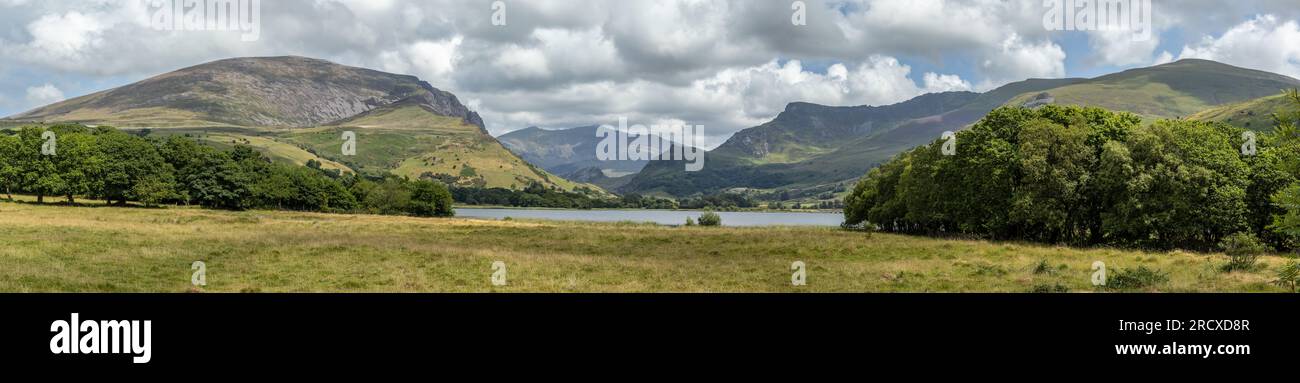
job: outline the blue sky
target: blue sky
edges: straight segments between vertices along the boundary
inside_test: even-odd
[[[1042,21],[1048,9],[1041,0],[807,0],[805,25],[792,25],[792,1],[704,0],[535,0],[506,0],[504,25],[493,24],[492,0],[295,0],[254,2],[260,11],[258,40],[244,42],[238,31],[160,31],[150,23],[158,11],[141,1],[0,0],[0,115],[8,116],[36,106],[125,84],[187,66],[228,57],[298,55],[416,76],[455,94],[481,114],[494,135],[530,126],[557,128],[608,123],[623,116],[642,124],[675,123],[703,124],[711,147],[738,130],[767,122],[793,101],[838,105],[891,104],[932,91],[966,90],[979,91],[1031,77],[1091,77],[1191,56],[1300,77],[1300,12],[1292,1],[1152,1],[1153,39],[1135,42],[1131,34],[1048,30]]]

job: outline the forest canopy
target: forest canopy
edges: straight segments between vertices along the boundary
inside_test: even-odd
[[[1127,247],[1213,249],[1223,238],[1238,233],[1254,234],[1279,250],[1295,248],[1300,234],[1300,182],[1300,140],[1282,115],[1274,132],[1259,134],[1225,124],[1182,120],[1162,120],[1146,125],[1136,115],[1086,107],[1049,105],[1036,109],[1005,107],[993,111],[971,128],[955,135],[955,152],[945,156],[942,139],[904,153],[868,173],[845,199],[846,226],[864,226],[885,231],[931,235],[956,235],[1005,240],[1020,240],[1077,245],[1111,245]]]

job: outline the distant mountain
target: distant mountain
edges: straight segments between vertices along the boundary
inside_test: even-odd
[[[1009,101],[1007,105],[1023,105],[1043,93],[1052,98],[1054,103],[1093,106],[1119,111],[1129,111],[1149,119],[1186,117],[1216,106],[1246,101],[1279,94],[1282,89],[1300,87],[1300,80],[1273,73],[1237,67],[1213,61],[1194,59],[1186,59],[1171,63],[1144,68],[1132,69],[1052,89],[1025,92]]]
[[[593,125],[568,129],[550,130],[532,127],[511,132],[498,137],[499,141],[517,155],[551,172],[569,179],[601,179],[593,176],[590,169],[598,169],[605,178],[620,179],[640,171],[651,161],[645,160],[609,160],[603,161],[597,158],[597,146],[604,138],[596,136],[599,126]],[[635,140],[639,135],[629,134],[629,140]]]
[[[522,188],[533,182],[569,191],[582,186],[544,171],[515,156],[487,133],[481,118],[452,95],[412,76],[393,74],[300,57],[229,58],[186,68],[120,87],[68,100],[12,116],[11,120],[42,122],[72,122],[133,128],[151,128],[150,134],[165,135],[186,134],[214,146],[250,145],[277,161],[300,163],[316,159],[329,167],[371,174],[391,173],[416,178],[431,178],[466,186]],[[357,135],[356,156],[345,156],[340,152],[343,131],[352,131]]]
[[[615,177],[638,172],[650,161],[601,161],[596,157],[598,143],[602,140],[596,135],[599,125],[588,126],[557,130],[549,130],[532,127],[511,132],[498,137],[499,141],[518,156],[553,173],[567,176],[575,172],[596,168],[604,171],[606,176]]]
[[[804,103],[792,103],[771,122],[738,132],[715,150],[705,154],[704,169],[698,172],[685,172],[682,164],[673,162],[652,162],[619,191],[681,196],[735,189],[776,189],[793,190],[795,196],[838,192],[851,181],[901,151],[938,139],[943,131],[955,131],[975,122],[985,114],[1018,94],[1053,88],[1078,82],[1082,79],[1033,79],[1006,85],[986,93],[950,92],[924,95],[894,105],[878,106],[835,107]]]

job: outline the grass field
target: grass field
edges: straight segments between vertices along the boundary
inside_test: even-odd
[[[185,208],[148,209],[89,206],[75,207],[0,201],[0,292],[182,292],[191,290],[191,263],[206,262],[207,292],[926,292],[1027,292],[1035,290],[1098,291],[1089,283],[1093,261],[1105,261],[1110,275],[1139,265],[1169,273],[1169,281],[1135,291],[1194,292],[1283,291],[1269,283],[1275,270],[1289,260],[1266,256],[1254,271],[1225,273],[1218,270],[1225,257],[1182,252],[1152,253],[1110,249],[1078,249],[980,241],[946,240],[844,231],[832,228],[716,228],[536,221],[498,221],[256,211],[232,212]],[[791,262],[807,263],[807,286],[791,286]],[[507,264],[507,286],[491,285],[492,264],[497,260]]]

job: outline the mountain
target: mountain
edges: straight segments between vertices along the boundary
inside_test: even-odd
[[[901,103],[887,106],[832,107],[800,102],[792,103],[772,121],[737,133],[713,152],[728,154],[758,163],[794,163],[832,152],[847,140],[887,131],[900,124],[918,118],[941,114],[954,110],[974,100],[979,94],[970,92],[947,92],[923,95]]]
[[[793,196],[814,196],[841,191],[849,182],[901,151],[938,139],[943,131],[955,131],[975,122],[985,114],[1018,94],[1053,88],[1077,82],[1082,79],[1033,79],[1006,85],[986,93],[950,92],[923,95],[894,105],[839,107],[793,102],[772,121],[737,133],[716,149],[705,154],[704,169],[698,172],[685,172],[682,164],[670,160],[650,163],[619,191],[684,196],[734,189],[780,189],[793,192]]]
[[[1128,70],[1052,89],[1026,92],[1010,100],[1007,105],[1022,105],[1037,97],[1052,98],[1054,103],[1093,106],[1119,111],[1129,111],[1148,119],[1185,117],[1219,105],[1241,102],[1278,94],[1282,89],[1300,87],[1300,80],[1273,73],[1237,67],[1213,61],[1196,59],[1185,59],[1162,65]]]
[[[463,118],[469,124],[482,125],[481,117],[460,104],[454,95],[437,89],[413,76],[392,74],[368,69],[345,66],[322,60],[292,56],[283,57],[237,58],[221,60],[178,70],[124,86],[64,101],[16,115],[12,119],[52,122],[109,123],[124,127],[141,126],[157,127],[180,126],[188,127],[205,126],[310,127],[342,119],[403,100],[417,99],[428,105],[438,114]]]
[[[598,143],[603,139],[596,135],[599,125],[588,126],[557,130],[550,130],[533,127],[514,131],[498,137],[499,141],[518,156],[551,172],[571,178],[571,174],[579,171],[586,172],[591,168],[600,169],[607,177],[617,177],[638,172],[650,161],[601,161],[596,157]]]
[[[10,120],[51,123],[72,122],[140,129],[154,135],[187,135],[214,146],[249,145],[277,161],[303,164],[314,158],[326,167],[369,174],[389,173],[416,178],[434,178],[466,186],[523,188],[532,182],[566,190],[587,186],[567,181],[530,164],[514,155],[488,134],[479,115],[462,104],[454,94],[437,89],[414,76],[392,74],[302,57],[231,58],[189,67],[124,86],[56,103],[13,116]],[[353,131],[357,136],[355,157],[341,154],[344,131]]]

